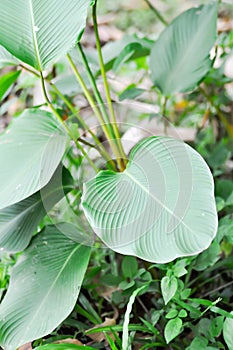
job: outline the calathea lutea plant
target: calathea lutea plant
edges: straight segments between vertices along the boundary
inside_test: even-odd
[[[23,344],[48,334],[67,317],[75,305],[92,250],[95,246],[93,231],[104,244],[118,253],[135,256],[150,262],[163,263],[169,262],[178,257],[198,254],[209,246],[216,234],[217,222],[212,175],[205,162],[198,153],[188,145],[172,138],[152,136],[141,141],[126,155],[111,98],[99,36],[96,13],[97,2],[88,0],[0,0],[0,66],[15,66],[14,70],[4,76],[1,82],[1,98],[23,70],[27,70],[40,80],[45,105],[24,110],[0,136],[0,250],[20,254],[17,263],[12,272],[9,288],[0,306],[0,344],[4,349],[13,350]],[[216,39],[217,3],[212,3],[196,8],[192,8],[178,16],[162,33],[156,42],[151,44],[149,67],[151,79],[166,101],[171,96],[180,92],[189,92],[196,88],[213,65],[209,55]],[[101,143],[99,136],[80,115],[78,107],[73,105],[52,80],[49,73],[57,60],[65,56],[75,77],[80,85],[107,142]],[[87,56],[80,41],[84,30],[88,11],[92,13],[100,71],[105,89],[105,98],[101,95],[96,82],[96,75],[91,70]],[[65,197],[70,200],[70,208],[75,207],[72,219],[69,223],[65,216],[51,221],[44,219],[51,209]],[[77,172],[82,167],[93,170],[92,176],[79,187]],[[60,99],[72,117],[64,121],[62,109],[56,105],[56,99]],[[88,86],[82,75],[76,57],[81,58],[90,84]],[[94,148],[98,153],[98,157],[93,157],[89,150]]]

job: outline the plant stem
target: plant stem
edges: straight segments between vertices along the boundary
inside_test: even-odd
[[[62,124],[65,129],[67,133],[75,143],[77,147],[87,159],[89,163],[95,171],[97,174],[99,170],[98,169],[88,155],[84,149],[79,143],[76,139],[74,139],[72,134],[67,126],[63,121],[60,115],[55,108],[52,103],[51,103],[46,90],[45,82],[42,71],[41,73],[40,71],[40,76],[41,80],[42,90],[46,101],[51,110],[60,123]]]
[[[89,78],[89,80],[92,86],[95,97],[100,109],[102,114],[105,119],[105,123],[110,124],[110,121],[106,110],[104,104],[104,102],[101,96],[96,83],[95,78],[91,70],[87,59],[84,51],[80,43],[78,43],[77,47],[81,56]]]
[[[54,84],[49,80],[43,77],[43,80],[48,82],[55,92],[61,99],[66,105],[69,109],[77,118],[79,122],[85,130],[89,132],[96,144],[98,148],[99,153],[103,156],[103,158],[107,160],[114,171],[116,171],[116,167],[114,162],[111,158],[110,154],[107,151],[102,145],[98,138],[92,131],[79,114],[77,110],[73,107],[69,100],[62,94],[56,86],[55,84]],[[30,73],[41,79],[41,75],[36,72],[36,71],[32,70],[26,66],[25,66],[21,64],[19,66]],[[80,138],[79,141],[82,143],[87,144],[87,142]],[[47,94],[46,92],[46,95],[48,98]],[[47,99],[46,102],[48,103]]]
[[[107,79],[102,52],[101,47],[100,39],[98,30],[97,15],[97,1],[94,2],[92,14],[93,18],[94,29],[96,40],[96,45],[98,53],[101,71],[101,72],[103,79],[105,89],[106,97],[108,104],[111,120],[113,128],[116,138],[116,142],[120,152],[120,154],[122,158],[123,167],[125,167],[127,163],[127,158],[122,145],[119,131],[113,106],[111,98],[110,91]]]
[[[230,124],[224,114],[221,110],[220,107],[213,102],[212,99],[202,87],[199,87],[199,90],[201,93],[207,100],[216,111],[217,114],[221,122],[222,122],[226,129],[230,137],[233,138],[233,125]]]
[[[169,124],[169,121],[166,115],[166,111],[168,99],[169,98],[165,96],[164,99],[163,106],[162,104],[162,109],[161,113],[163,118],[164,118],[164,131],[166,135],[167,133],[167,128]]]
[[[155,14],[157,17],[161,22],[162,23],[166,26],[168,25],[168,23],[157,9],[151,4],[149,0],[145,0],[145,1],[149,7]]]
[[[67,53],[67,57],[73,71],[79,83],[82,88],[85,95],[91,107],[99,121],[102,128],[105,134],[114,153],[116,157],[116,160],[120,170],[122,171],[125,169],[122,167],[121,160],[121,156],[115,143],[111,136],[103,118],[100,112],[96,106],[95,102],[90,93],[84,81],[79,72],[70,55],[68,54]]]
[[[79,122],[85,130],[89,132],[96,144],[98,148],[100,153],[103,157],[105,159],[109,162],[113,170],[116,170],[116,167],[114,161],[113,162],[110,155],[102,145],[98,138],[92,131],[73,106],[72,105],[70,101],[63,95],[53,83],[49,82],[51,84],[50,85],[56,93],[63,101],[69,109],[77,118]],[[80,139],[81,142],[84,143],[83,140]]]

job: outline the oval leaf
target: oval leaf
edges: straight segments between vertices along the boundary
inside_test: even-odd
[[[88,264],[90,253],[90,248],[75,243],[59,232],[59,227],[49,226],[34,239],[31,245],[22,255],[12,272],[9,288],[5,297],[0,307],[0,342],[3,347],[8,350],[13,350],[26,343],[46,335],[53,331],[69,314],[72,310],[76,302],[85,272]]]
[[[217,215],[214,197],[214,188],[213,179],[209,169],[205,162],[199,154],[189,146],[182,142],[166,137],[150,137],[137,144],[131,152],[129,162],[125,171],[121,173],[115,173],[111,171],[100,171],[96,177],[85,184],[82,203],[85,214],[90,224],[98,236],[114,251],[127,255],[133,255],[152,262],[165,263],[178,257],[196,254],[207,248],[216,234],[217,228]]]
[[[232,332],[233,326],[233,319],[229,318],[226,318],[223,325],[223,336],[225,341],[227,345],[229,350],[233,350],[233,336]],[[233,315],[233,312],[230,313]]]
[[[178,285],[177,279],[173,276],[169,277],[170,276],[166,276],[162,278],[161,283],[161,288],[162,294],[165,304],[165,305],[172,299],[176,292]]]
[[[150,66],[153,83],[158,86],[162,93],[167,96],[180,92],[185,92],[193,90],[208,72],[212,66],[212,62],[209,57],[209,53],[215,42],[216,38],[217,3],[190,9],[179,16],[166,28],[154,45],[151,53],[150,62]]]
[[[71,176],[68,170],[59,166],[49,183],[44,188],[22,201],[4,209],[0,210],[0,251],[17,252],[23,251],[28,245],[34,232],[36,231],[38,225],[49,210],[64,197],[68,190],[71,190],[70,181]],[[65,187],[63,191],[63,183]]]
[[[6,130],[4,134],[0,136],[0,163],[3,169],[0,173],[0,181],[1,185],[0,194],[0,209],[5,208],[22,200],[32,195],[46,185],[50,180],[62,158],[66,148],[68,137],[62,125],[54,118],[52,114],[38,109],[32,109],[24,111],[20,117],[14,120],[11,126]]]
[[[172,340],[178,336],[182,328],[182,320],[178,317],[177,317],[174,319],[169,320],[165,327],[165,329],[164,333],[167,344]]]
[[[87,10],[90,5],[90,0],[58,0],[45,0],[41,1],[33,0],[6,0],[1,4],[0,21],[0,44],[3,46],[16,57],[24,62],[41,71],[51,64],[61,56],[65,54],[74,46],[84,30],[86,21]]]

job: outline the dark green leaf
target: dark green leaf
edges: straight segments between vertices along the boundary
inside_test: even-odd
[[[12,85],[13,85],[18,78],[21,72],[20,70],[18,71],[16,71],[10,72],[0,77],[0,101],[1,101],[5,94],[11,86]]]

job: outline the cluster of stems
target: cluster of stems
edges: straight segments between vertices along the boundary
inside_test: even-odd
[[[93,93],[89,90],[80,73],[70,54],[67,54],[68,61],[77,80],[80,85],[85,96],[94,114],[98,121],[113,154],[113,158],[109,153],[92,130],[90,128],[81,116],[79,112],[72,104],[67,97],[62,94],[56,86],[49,80],[44,77],[41,71],[39,75],[35,71],[30,71],[40,77],[44,96],[47,104],[56,117],[63,125],[66,131],[93,169],[97,172],[99,171],[91,158],[89,157],[82,144],[94,147],[107,162],[111,169],[115,171],[124,171],[127,163],[127,158],[122,145],[121,138],[112,101],[104,63],[98,29],[97,16],[97,0],[92,9],[93,22],[100,68],[105,91],[106,103],[104,101],[97,86],[94,74],[93,74],[84,51],[80,43],[78,43],[77,48],[81,57],[91,85]],[[91,135],[93,141],[93,145],[81,137],[77,139],[73,134],[67,123],[65,123],[59,113],[51,102],[46,90],[46,82],[48,82],[54,91],[64,103],[70,112],[75,115],[81,127]]]

